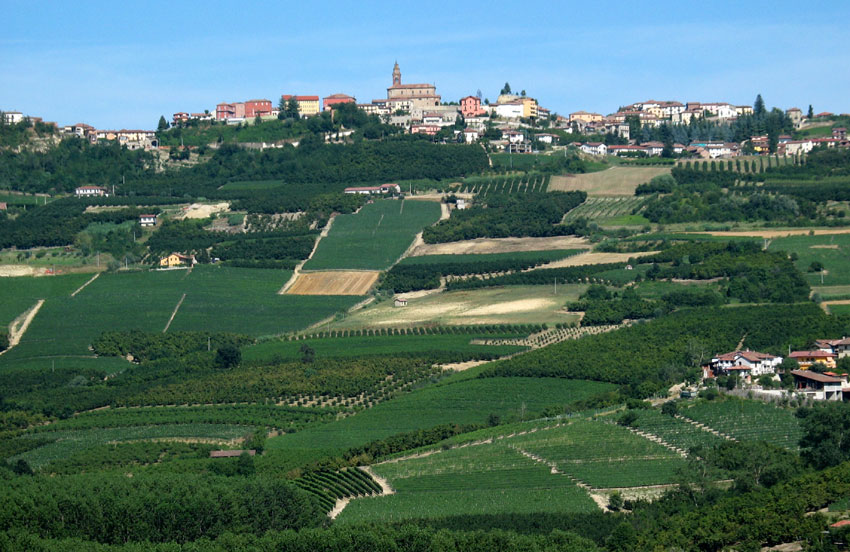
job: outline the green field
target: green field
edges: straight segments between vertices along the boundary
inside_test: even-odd
[[[569,221],[581,218],[585,218],[591,221],[613,225],[627,225],[631,224],[638,225],[649,224],[648,220],[639,215],[631,214],[640,209],[646,198],[642,197],[589,197],[586,201],[566,214],[564,220]]]
[[[401,201],[384,199],[366,205],[356,214],[336,216],[327,237],[322,238],[314,255],[304,266],[304,270],[347,269],[364,269],[381,270],[387,268],[400,257],[413,241],[415,235],[427,225],[432,224],[439,219],[441,210],[439,203],[427,201]]]
[[[288,360],[299,359],[303,357],[302,347],[306,345],[315,351],[316,357],[357,357],[362,356],[422,354],[451,352],[479,358],[489,358],[493,355],[502,356],[525,350],[525,347],[476,345],[469,342],[474,339],[496,339],[504,337],[525,337],[514,334],[470,334],[466,335],[399,335],[336,337],[292,341],[274,340],[266,341],[243,349],[243,359],[247,361],[280,360]]]
[[[73,274],[60,276],[44,277],[12,277],[0,279],[0,326],[6,326],[18,316],[31,307],[40,299],[66,297],[93,276],[89,274]]]
[[[339,518],[339,522],[395,521],[419,518],[436,518],[456,515],[556,513],[561,512],[592,512],[598,509],[588,495],[564,475],[551,474],[550,469],[501,444],[453,449],[430,456],[396,463],[383,464],[373,467],[377,474],[388,479],[396,494],[355,500],[348,505]]]
[[[9,205],[43,205],[53,200],[51,198],[26,194],[10,193],[7,191],[0,190],[0,202],[6,203]]]
[[[103,332],[109,330],[140,330],[154,332],[162,332],[182,296],[186,295],[168,331],[189,330],[226,331],[256,335],[269,335],[297,330],[351,306],[357,301],[357,297],[278,295],[277,292],[290,275],[289,271],[235,268],[203,265],[196,267],[190,272],[183,270],[104,274],[74,297],[62,295],[46,301],[19,345],[5,356],[19,358],[56,355],[87,355],[90,343]]]
[[[39,468],[55,460],[66,458],[76,453],[95,446],[113,442],[124,442],[159,439],[210,439],[226,441],[243,437],[252,431],[251,427],[232,425],[206,424],[188,424],[184,425],[141,426],[118,428],[75,430],[37,433],[29,433],[23,438],[55,439],[55,441],[11,458],[12,461],[22,458],[34,468]]]
[[[714,402],[699,402],[680,412],[683,416],[702,423],[715,430],[739,440],[763,440],[795,451],[802,435],[799,419],[795,417],[793,409],[783,408],[758,401],[732,399],[728,401]]]
[[[284,182],[280,180],[264,180],[260,181],[235,181],[224,184],[220,189],[229,191],[236,190],[268,190],[284,186]]]
[[[447,423],[469,424],[474,423],[485,424],[492,413],[503,418],[532,418],[545,408],[556,405],[561,405],[612,389],[613,385],[587,381],[539,378],[473,378],[432,386],[410,393],[334,423],[311,427],[304,431],[270,439],[266,448],[280,457],[317,458],[399,433],[428,428]]]
[[[610,423],[586,420],[574,420],[567,425],[551,429],[505,439],[508,445],[529,452],[555,464],[559,470],[596,488],[630,487],[673,483],[677,470],[685,467],[685,459],[661,445],[633,433],[621,426]]]
[[[850,315],[850,304],[839,304],[835,305],[828,305],[829,312],[834,315]]]
[[[794,263],[805,276],[810,285],[823,285],[827,286],[850,285],[850,234],[833,234],[831,235],[809,235],[784,237],[771,240],[768,249],[772,251],[785,251],[790,254],[795,252],[799,258]],[[809,272],[809,266],[816,261],[822,263],[825,269],[821,282],[821,272]]]
[[[654,435],[662,439],[667,443],[688,452],[693,447],[703,446],[712,447],[722,443],[725,439],[680,419],[663,414],[657,408],[638,411],[639,417],[634,426],[643,431]]]

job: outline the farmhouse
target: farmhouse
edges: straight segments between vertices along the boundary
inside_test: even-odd
[[[405,299],[396,298],[394,301],[394,306],[397,307],[406,307],[408,303],[409,302]]]
[[[156,226],[157,220],[157,214],[140,214],[140,225],[143,227]]]
[[[598,142],[589,142],[580,146],[581,151],[588,154],[601,156],[606,155],[607,151],[607,147],[604,143]]]
[[[104,187],[89,185],[78,187],[75,190],[75,195],[78,197],[107,196],[107,191]]]
[[[840,359],[850,354],[850,339],[844,337],[841,339],[832,340],[826,339],[815,341],[815,345],[819,350],[835,354]]]
[[[807,370],[795,370],[791,372],[794,378],[794,385],[797,392],[805,394],[809,398],[817,400],[838,401],[843,400],[843,391],[842,389],[846,382],[843,378],[818,373]]]
[[[344,193],[349,194],[380,194],[395,193],[397,194],[401,193],[401,187],[397,184],[392,183],[390,184],[383,184],[379,186],[349,187],[345,188]]]
[[[717,375],[727,375],[732,371],[736,371],[746,376],[751,375],[757,377],[766,374],[774,374],[777,368],[781,363],[784,358],[781,357],[749,350],[743,351],[735,351],[717,356],[712,358],[710,364],[712,371]]]
[[[176,252],[160,259],[160,267],[170,267],[186,265],[192,266],[197,262],[194,255],[184,255]]]
[[[793,352],[788,356],[798,362],[799,366],[803,369],[807,369],[811,367],[816,363],[823,364],[825,368],[836,369],[836,354],[820,350],[814,350],[812,351],[797,351]]]

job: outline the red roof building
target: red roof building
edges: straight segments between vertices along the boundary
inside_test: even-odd
[[[347,103],[356,103],[356,98],[342,93],[337,93],[339,94],[334,94],[327,97],[323,98],[322,102],[323,104],[323,110],[327,110],[331,108],[335,105]]]

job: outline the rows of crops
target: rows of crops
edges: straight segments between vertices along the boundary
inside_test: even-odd
[[[556,465],[559,470],[595,488],[628,487],[673,483],[677,471],[685,466],[685,459],[664,446],[637,435],[623,427],[609,423],[580,419],[563,426],[511,438],[505,440],[509,445],[535,455]]]
[[[725,439],[685,421],[662,413],[657,408],[638,411],[639,416],[633,427],[659,437],[667,443],[687,452],[695,447],[711,447],[721,443]]]
[[[793,450],[797,449],[802,433],[798,418],[795,417],[793,410],[758,401],[730,400],[721,402],[704,402],[698,403],[681,412],[682,415],[692,420],[702,423],[715,430],[739,440],[763,440]]]
[[[682,161],[678,166],[687,169],[706,171],[733,171],[748,174],[764,172],[765,169],[770,168],[782,167],[792,165],[799,165],[804,162],[804,158],[797,156],[786,156],[770,155],[768,156],[760,156],[744,157],[736,159],[720,160]]]
[[[12,457],[12,461],[22,458],[33,468],[38,468],[56,460],[68,457],[78,452],[106,443],[161,439],[209,440],[227,441],[244,437],[251,432],[253,428],[236,425],[212,424],[178,424],[180,425],[142,426],[123,428],[72,430],[25,434],[19,439],[54,439],[53,442]]]
[[[550,176],[536,173],[522,173],[513,175],[483,178],[476,177],[466,179],[460,191],[464,193],[473,193],[482,196],[493,194],[527,193],[534,192],[547,192]]]
[[[146,425],[186,424],[232,424],[248,426],[261,426],[289,431],[296,430],[307,424],[320,420],[332,418],[333,414],[317,408],[296,408],[273,405],[226,404],[211,406],[196,406],[113,408],[85,412],[64,420],[60,420],[49,425],[33,428],[37,432],[50,432],[62,430],[124,427]]]
[[[364,206],[355,214],[336,216],[328,235],[321,240],[313,256],[303,267],[307,270],[343,269],[365,269],[384,270],[399,258],[413,241],[415,235],[427,225],[433,224],[439,219],[441,210],[438,203],[427,201],[403,201],[384,199]]]
[[[567,512],[592,512],[597,508],[587,494],[564,476],[552,474],[547,466],[537,463],[501,444],[494,444],[453,449],[423,458],[374,466],[376,473],[388,479],[396,494],[352,501],[338,519],[342,522],[360,522],[374,520],[396,521],[405,519],[441,517],[455,515],[513,513]]]
[[[348,497],[361,497],[381,493],[382,489],[369,475],[359,469],[348,469],[333,472],[327,471],[312,472],[295,480],[296,485],[317,497],[322,507],[327,511],[332,510],[337,499]]]
[[[637,211],[645,201],[645,197],[589,197],[582,204],[568,212],[565,216],[565,221],[575,220],[579,218],[584,218],[595,221],[597,220],[614,218],[623,215],[628,215]]]

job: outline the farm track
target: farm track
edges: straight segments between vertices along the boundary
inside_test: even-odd
[[[0,355],[10,350],[18,344],[45,301],[44,299],[40,299],[29,309],[20,315],[9,324],[9,342],[8,346],[4,351],[0,351]]]
[[[370,466],[358,466],[358,469],[371,477],[381,488],[381,493],[377,493],[369,495],[360,495],[349,497],[345,497],[337,500],[333,508],[328,514],[329,518],[332,520],[339,516],[352,499],[370,497],[387,496],[395,493],[394,489],[390,486],[388,481],[384,478],[378,475],[372,470]]]
[[[162,333],[166,333],[174,319],[178,311],[186,297],[186,293],[184,293],[180,299],[174,309],[167,323],[162,332]]]
[[[335,215],[332,215],[325,226],[320,233],[314,243],[314,245],[308,257],[296,265],[290,278],[278,292],[279,296],[285,294],[295,283],[301,270],[305,263],[311,259],[315,253],[322,238],[327,236],[335,219]]]
[[[72,297],[76,296],[79,293],[90,284],[95,280],[102,274],[99,272],[77,289],[69,295]]]

